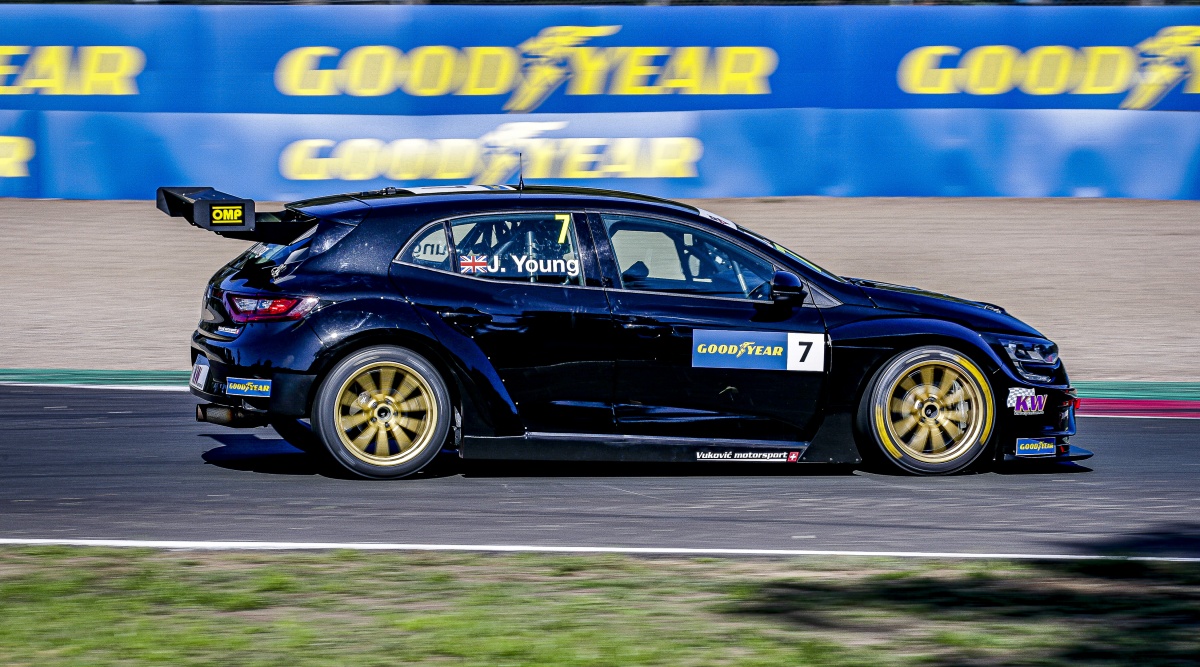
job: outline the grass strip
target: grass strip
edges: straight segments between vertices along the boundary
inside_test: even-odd
[[[1172,563],[1063,563],[927,561],[884,559],[646,559],[613,555],[579,556],[348,552],[302,553],[232,553],[0,547],[0,664],[11,665],[443,665],[952,665],[975,664],[1182,665],[1200,655],[1200,566]]]

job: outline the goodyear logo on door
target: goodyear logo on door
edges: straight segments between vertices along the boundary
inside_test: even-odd
[[[692,366],[699,368],[728,368],[820,372],[824,371],[825,335],[805,333],[704,330],[694,330],[693,335]]]

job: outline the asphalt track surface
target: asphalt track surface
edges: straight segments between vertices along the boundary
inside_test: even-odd
[[[362,481],[331,476],[268,429],[236,430],[193,422],[194,398],[183,392],[0,386],[0,538],[402,543],[706,548],[1200,557],[1200,420],[1081,418],[1076,443],[1097,452],[1086,464],[1011,467],[990,473],[942,478],[912,478],[821,467],[778,464],[648,466],[503,464],[443,460],[432,472],[392,483]]]

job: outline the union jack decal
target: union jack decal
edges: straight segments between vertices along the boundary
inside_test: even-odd
[[[473,254],[460,258],[460,271],[463,273],[486,273],[488,263],[487,256],[481,256]]]

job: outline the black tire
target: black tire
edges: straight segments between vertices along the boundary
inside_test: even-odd
[[[315,397],[312,413],[313,430],[335,462],[354,475],[372,479],[397,479],[413,474],[433,460],[441,450],[450,432],[452,408],[449,392],[443,379],[430,362],[411,350],[393,346],[377,346],[355,352],[338,363],[322,380]]]
[[[271,417],[270,425],[283,439],[296,448],[307,453],[323,453],[324,446],[314,432],[310,424],[298,418],[282,416]]]
[[[924,346],[900,353],[883,365],[875,374],[860,400],[856,420],[864,457],[869,463],[885,466],[890,470],[919,475],[945,475],[964,471],[989,450],[995,434],[996,402],[990,383],[978,364],[959,351],[939,346]]]

